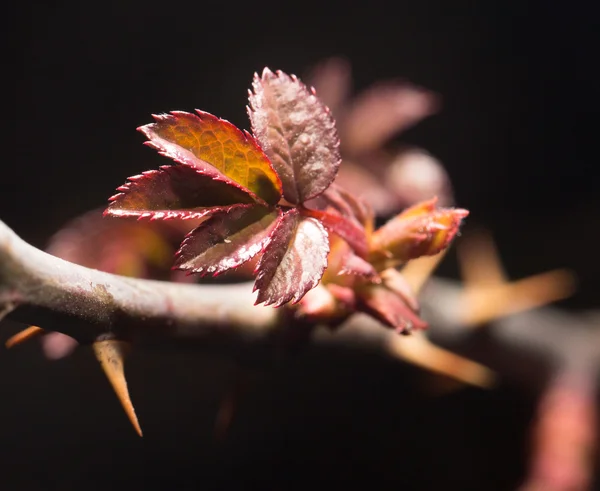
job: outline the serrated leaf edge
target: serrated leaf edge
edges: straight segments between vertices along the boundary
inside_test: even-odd
[[[260,300],[260,291],[257,283],[264,273],[261,274],[261,266],[262,260],[265,256],[264,254],[260,261],[256,266],[254,272],[256,278],[253,287],[253,292],[259,291],[255,305],[262,304],[266,306],[272,305],[275,308],[281,307],[285,304],[289,304],[293,305],[297,303],[303,298],[306,293],[316,287],[319,283],[325,270],[327,269],[327,259],[321,276],[312,281],[309,287],[303,292],[297,292],[290,298],[283,297],[275,301],[271,299]],[[282,215],[277,225],[273,230],[271,234],[271,238],[275,234],[277,229],[283,224],[285,215],[292,213],[300,214],[298,208],[292,208]],[[313,221],[322,231],[326,238],[328,238],[328,234],[327,230],[319,220],[311,217],[301,216],[301,219]],[[328,239],[323,250],[326,258],[329,252],[330,251]],[[293,232],[295,235],[296,231]]]
[[[273,174],[276,179],[273,184],[282,196],[282,184],[278,174],[274,168],[270,160],[252,134],[245,130],[240,129],[232,123],[202,110],[195,109],[195,113],[177,110],[166,113],[152,114],[156,123],[150,123],[138,127],[137,131],[141,132],[149,140],[144,142],[145,145],[155,150],[162,156],[170,159],[179,164],[194,168],[198,172],[212,177],[240,189],[250,195],[257,203],[268,206],[267,202],[246,187],[230,178],[217,169],[214,165],[196,156],[189,150],[174,143],[165,140],[152,131],[159,122],[172,118],[183,117],[192,117],[197,118],[201,121],[205,118],[222,123],[236,133],[246,142],[253,146],[256,152],[261,154],[264,158]],[[192,158],[205,163],[212,169],[214,169],[214,173],[195,167],[176,155],[177,152],[170,153],[166,146],[172,146],[170,145],[179,147],[190,154]],[[161,147],[156,141],[157,139],[165,142],[165,148]]]
[[[270,234],[263,239],[260,243],[260,248],[245,260],[234,267],[232,267],[219,271],[212,272],[207,269],[203,270],[195,268],[182,268],[178,263],[181,255],[189,243],[189,241],[194,239],[193,234],[201,227],[206,226],[206,221],[185,235],[184,238],[175,254],[175,265],[170,269],[184,271],[189,275],[196,274],[201,277],[205,277],[209,275],[216,277],[226,272],[235,270],[254,258],[262,254],[271,240],[271,236],[273,232],[282,218],[283,214],[277,207],[274,211],[278,211],[278,215],[275,219],[273,229]],[[249,205],[248,208],[255,206],[256,205]],[[224,211],[228,212],[232,209],[224,210]],[[241,206],[235,208],[237,209],[241,208]]]
[[[256,71],[253,76],[253,85],[260,82],[264,78],[268,77],[277,78],[286,78],[306,89],[310,94],[316,98],[316,103],[319,104],[326,114],[331,119],[332,127],[334,132],[335,140],[334,146],[337,151],[338,159],[333,165],[339,170],[342,160],[340,149],[341,142],[337,128],[335,119],[330,108],[321,101],[317,95],[315,87],[304,84],[295,74],[288,74],[280,70],[274,72],[265,66],[260,77]],[[314,194],[305,196],[303,201],[300,201],[300,194],[296,182],[296,178],[294,170],[292,165],[292,171],[296,187],[296,193],[298,196],[298,205],[323,194],[329,186],[321,191]],[[252,117],[251,113],[257,110],[252,103],[252,99],[257,96],[256,91],[249,88],[248,92],[249,102],[246,107],[247,113],[252,122]],[[330,184],[334,183],[337,173],[337,169]]]

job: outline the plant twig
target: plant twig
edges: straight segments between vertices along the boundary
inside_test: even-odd
[[[0,311],[14,320],[65,333],[84,343],[92,343],[96,352],[124,353],[126,344],[176,345],[180,350],[188,347],[231,356],[239,360],[269,366],[276,358],[277,350],[273,349],[283,332],[309,328],[304,320],[290,315],[291,310],[253,305],[255,298],[250,283],[223,285],[197,285],[128,278],[98,271],[59,259],[26,243],[0,221]],[[464,290],[455,282],[432,279],[427,283],[421,296],[424,316],[431,324],[430,337],[435,343],[454,352],[452,359],[423,336],[412,343],[385,328],[370,316],[355,314],[334,332],[328,329],[315,329],[312,342],[323,345],[352,345],[386,354],[475,385],[488,386],[494,381],[494,373],[479,363],[469,362],[458,355],[470,357],[503,374],[537,382],[545,379],[555,364],[596,366],[600,355],[596,333],[589,329],[589,320],[547,308],[493,320],[489,329],[477,330],[463,324],[465,303],[461,301]],[[120,355],[117,359],[101,364],[134,425],[140,432],[123,377],[123,361]],[[414,284],[422,285],[421,279],[409,278]],[[429,276],[432,268],[424,268]]]
[[[5,223],[0,222],[0,310],[15,320],[68,334],[81,342],[92,342],[108,334],[133,341],[187,339],[210,340],[217,344],[222,341],[263,337],[277,327],[281,321],[280,311],[269,307],[255,306],[250,284],[226,285],[193,285],[127,278],[87,268],[65,261],[41,251],[23,241]]]

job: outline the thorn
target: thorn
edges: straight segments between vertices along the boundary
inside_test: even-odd
[[[564,269],[558,269],[528,277],[520,280],[486,287],[472,288],[466,288],[461,299],[463,307],[462,321],[464,325],[473,327],[483,325],[497,318],[533,309],[569,297],[575,292],[576,280],[574,273]]]
[[[388,352],[394,356],[427,370],[442,374],[462,382],[482,388],[489,388],[495,383],[496,375],[492,370],[478,363],[458,355],[435,345],[422,333],[416,332],[409,336],[401,338],[391,333],[387,344]]]
[[[5,343],[6,348],[9,349],[26,341],[37,336],[44,334],[44,330],[37,326],[29,326],[29,327],[10,337]]]
[[[479,232],[468,239],[461,241],[457,249],[458,257],[464,283],[464,292],[462,296],[463,314],[462,322],[467,326],[473,327],[483,325],[495,319],[545,305],[571,296],[574,292],[576,279],[572,272],[562,269],[550,271],[509,283],[501,264],[498,253],[490,233],[486,232]]]
[[[507,278],[500,261],[498,252],[490,232],[481,231],[473,234],[471,237],[466,237],[457,244],[457,255],[462,278],[466,288],[477,288],[482,286],[497,285],[503,284],[507,282]]]
[[[448,249],[447,248],[433,256],[426,256],[411,260],[400,271],[416,296],[418,295],[425,284],[441,261],[444,257]]]
[[[128,342],[112,339],[93,342],[93,348],[97,358],[100,363],[127,415],[139,436],[143,436],[128,390],[124,372],[124,357],[130,346]]]

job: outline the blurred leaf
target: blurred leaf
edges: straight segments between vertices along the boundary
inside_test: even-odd
[[[102,271],[126,276],[173,281],[190,280],[181,277],[180,272],[171,270],[174,252],[186,232],[198,225],[202,219],[192,219],[183,221],[159,220],[149,222],[103,217],[101,209],[94,209],[75,218],[58,231],[49,241],[46,252],[71,262]],[[58,332],[47,332],[42,339],[42,345],[45,357],[54,360],[67,356],[78,346],[78,342],[69,336]]]
[[[228,183],[199,172],[193,168],[185,166],[164,166],[157,170],[152,170],[129,178],[129,182],[118,188],[120,193],[110,198],[110,203],[105,213],[109,215],[123,217],[131,216],[140,218],[161,219],[170,219],[174,218],[185,219],[200,218],[209,214],[244,203],[248,204],[254,202],[251,196],[240,189],[229,185]]]
[[[329,251],[327,261],[327,268],[322,277],[322,283],[328,285],[333,284],[345,286],[352,286],[356,284],[358,280],[379,283],[381,279],[376,269],[368,262],[362,258],[356,255],[347,242],[338,235],[333,233],[329,235]]]
[[[332,295],[339,304],[348,311],[351,312],[355,311],[356,307],[357,298],[355,289],[350,287],[334,284],[327,284],[327,288]]]
[[[329,108],[336,119],[341,115],[337,113],[342,110],[352,88],[351,70],[349,61],[343,58],[337,57],[332,57],[324,60],[316,65],[311,71],[309,78],[310,82],[315,89],[320,100]]]
[[[291,203],[302,203],[322,193],[334,179],[340,164],[339,141],[333,118],[325,105],[294,76],[289,76],[280,71],[274,73],[265,67],[261,77],[255,74],[253,85],[253,92],[250,93],[248,113],[251,121],[253,133],[272,162],[282,181],[284,198]]]
[[[393,268],[389,268],[381,273],[381,277],[386,287],[394,292],[402,298],[413,311],[417,311],[419,307],[415,292],[407,280],[404,274]]]
[[[234,209],[229,212],[220,212],[214,215],[187,236],[177,254],[176,267],[203,275],[208,274],[215,276],[227,270],[236,268],[252,258],[261,251],[269,241],[269,237],[282,215],[280,210],[273,211],[259,205],[248,208],[240,208]]]
[[[268,158],[250,134],[242,131],[227,121],[218,118],[208,113],[197,110],[198,115],[179,111],[174,111],[169,114],[154,115],[156,122],[138,128],[150,141],[146,143],[166,156],[180,163],[195,168],[200,172],[246,190],[259,200],[271,204],[277,203],[281,196],[281,183]]]
[[[358,309],[368,313],[379,320],[383,323],[393,328],[401,334],[407,334],[416,329],[426,329],[427,323],[420,318],[407,303],[402,296],[390,289],[384,284],[367,284],[356,289],[358,300]]]
[[[405,151],[401,149],[397,150],[390,140],[396,135],[436,112],[440,104],[438,95],[403,80],[388,80],[377,82],[351,98],[351,70],[348,61],[342,58],[333,57],[323,60],[311,70],[308,80],[315,87],[320,98],[333,112],[341,142],[340,148],[344,164],[340,169],[335,181],[351,193],[368,202],[379,217],[390,217],[405,207],[435,195],[439,196],[444,205],[452,203],[452,191],[443,168],[433,157],[419,158],[414,152],[410,154],[411,165],[406,166]]]
[[[404,82],[397,82],[387,81],[373,85],[355,97],[349,105],[343,124],[344,149],[351,155],[356,155],[376,149],[395,134],[402,132],[419,121],[436,112],[438,104],[437,99],[432,93]]]
[[[185,232],[198,225],[200,220],[142,222],[103,217],[101,209],[96,209],[77,217],[68,223],[50,239],[46,252],[66,260],[88,267],[111,273],[134,277],[161,279],[170,279],[173,255]]]
[[[297,316],[309,317],[313,320],[322,319],[326,322],[338,314],[338,303],[335,298],[327,288],[321,283],[306,293],[298,303]]]
[[[379,282],[381,281],[377,272],[373,265],[357,255],[349,249],[344,256],[343,261],[343,265],[338,274],[341,275],[350,275],[364,278],[375,282]]]
[[[335,233],[345,240],[350,246],[359,256],[366,257],[368,252],[368,247],[365,229],[355,221],[345,217],[338,213],[325,211],[307,209],[302,212],[307,216],[313,217],[318,220],[330,231]]]
[[[290,301],[297,302],[303,297],[305,293],[316,286],[321,278],[327,265],[327,255],[329,250],[328,235],[324,227],[318,220],[300,215],[297,209],[291,209],[283,215],[272,234],[271,238],[257,267],[257,276],[254,289],[259,291],[256,303],[272,304],[279,306]]]
[[[341,215],[354,221],[370,233],[374,226],[374,214],[372,209],[369,204],[365,201],[356,197],[345,188],[334,183],[328,187],[326,191],[306,204],[308,206],[323,210],[327,209],[327,207],[331,207]]]
[[[388,167],[390,159],[388,155],[381,152],[374,157],[370,154],[354,159],[349,159],[344,155],[342,164],[334,184],[368,204],[378,216],[387,217],[394,215],[403,208],[400,204],[401,199],[388,187],[387,183],[383,178]]]

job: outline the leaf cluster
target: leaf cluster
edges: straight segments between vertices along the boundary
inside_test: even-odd
[[[138,128],[148,139],[147,144],[172,160],[172,164],[131,177],[111,199],[105,215],[155,220],[193,220],[195,227],[185,238],[176,254],[175,268],[201,275],[219,275],[256,259],[255,278],[256,303],[278,306],[301,302],[299,308],[306,314],[334,316],[358,310],[371,312],[386,324],[405,332],[424,325],[416,313],[417,305],[408,288],[400,287],[401,277],[389,271],[416,257],[435,254],[448,247],[467,211],[436,208],[434,199],[409,208],[376,231],[373,212],[368,205],[333,183],[341,162],[339,149],[340,143],[332,115],[314,92],[294,76],[265,68],[261,75],[255,74],[249,97],[248,111],[252,132],[242,131],[227,121],[202,111],[191,113],[178,111],[154,116],[155,122]]]

